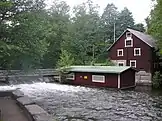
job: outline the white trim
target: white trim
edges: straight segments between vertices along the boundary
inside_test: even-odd
[[[118,63],[124,63],[124,66],[126,66],[126,60],[111,60],[117,67],[118,65]]]
[[[105,83],[105,76],[103,75],[92,75],[92,82]],[[94,79],[96,76],[100,78],[100,77],[104,80],[96,80]]]
[[[120,89],[120,74],[118,74],[118,89]]]
[[[118,40],[123,36],[126,31],[129,31],[126,29],[116,40],[107,50],[108,52],[110,50],[115,43],[117,43]]]
[[[126,32],[126,38],[132,38],[132,33],[130,32]],[[130,36],[127,35],[130,34]]]
[[[131,32],[132,30],[135,31],[137,31],[132,29],[127,29],[127,31],[131,31],[130,32],[134,34],[132,35],[135,35],[137,37],[149,46],[151,47],[155,47],[151,45],[146,41],[144,41],[144,39],[140,37],[140,36],[136,33],[140,31],[135,32]],[[142,32],[141,32],[139,33],[146,34]],[[149,36],[149,38],[150,38],[150,37]],[[153,41],[153,40],[152,39],[152,41]]]
[[[127,28],[117,39],[107,50],[108,52],[113,46],[113,44],[114,46],[116,42],[117,43],[120,38],[124,35],[126,31],[130,31],[132,30]],[[137,36],[138,35],[132,32],[131,33],[137,37],[149,46],[151,47],[155,47],[151,45],[142,39],[141,37]]]
[[[72,75],[68,75],[67,79],[74,80],[75,80],[75,74],[70,74]]]
[[[123,50],[124,49],[117,49],[117,56],[122,56],[123,56]],[[122,53],[121,55],[119,55],[119,54],[121,51]]]
[[[119,67],[119,64],[123,64],[124,67],[125,63],[123,62],[117,62]]]
[[[135,67],[133,68],[136,68],[136,60],[130,60],[130,66],[133,67],[131,64],[133,61],[135,63]]]
[[[141,48],[134,48],[134,56],[141,56]],[[139,52],[139,54],[136,54],[136,50],[140,51]]]
[[[125,47],[133,47],[133,39],[131,38],[129,39],[125,39]],[[126,45],[127,40],[128,41],[131,41],[131,45]]]

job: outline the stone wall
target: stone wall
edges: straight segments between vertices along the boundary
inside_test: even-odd
[[[144,71],[138,71],[140,72],[136,73],[136,85],[152,85],[152,77],[151,73],[147,73]]]
[[[23,94],[24,93],[18,90],[16,90],[12,92],[12,98],[16,100],[18,105],[24,110],[27,117],[32,121],[55,121],[53,117],[50,115],[43,109],[35,103],[32,99],[27,96]]]

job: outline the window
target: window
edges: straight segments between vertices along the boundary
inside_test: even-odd
[[[118,66],[124,66],[124,62],[118,62]]]
[[[136,60],[130,60],[130,66],[136,68]]]
[[[88,76],[84,76],[84,79],[87,80],[88,78]]]
[[[134,48],[134,56],[141,56],[141,48]]]
[[[118,49],[117,52],[117,56],[123,56],[123,49]]]
[[[105,76],[101,75],[92,75],[92,82],[94,82],[105,83]]]
[[[125,39],[125,47],[133,47],[133,39]]]
[[[72,73],[67,75],[67,79],[71,80],[75,80],[75,75],[76,74]]]
[[[132,33],[130,32],[126,32],[126,38],[132,38]]]

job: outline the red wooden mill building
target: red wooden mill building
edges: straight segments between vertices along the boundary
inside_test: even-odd
[[[157,70],[159,69],[159,58],[156,54],[156,51],[158,51],[156,47],[155,41],[151,36],[141,32],[135,30],[129,29],[123,32],[123,33],[112,45],[108,50],[109,52],[109,56],[110,60],[114,62],[116,65],[121,66],[130,66],[135,68],[139,71],[145,71],[149,73],[153,73]]]
[[[135,87],[135,74],[136,70],[132,69],[131,67],[119,66],[71,66],[69,70],[69,72],[74,73],[74,77],[72,83],[72,84],[77,85],[85,85],[101,87],[105,87],[114,88],[123,89],[128,88]]]

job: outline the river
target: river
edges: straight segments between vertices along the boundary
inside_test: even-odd
[[[59,84],[43,83],[34,83],[32,84],[23,84],[8,86],[0,86],[0,90],[9,90],[19,88],[23,92],[34,100],[43,108],[55,117],[60,121],[162,121],[162,94],[131,91],[129,90],[119,91],[111,89],[104,89],[92,88],[76,86],[63,85]]]

